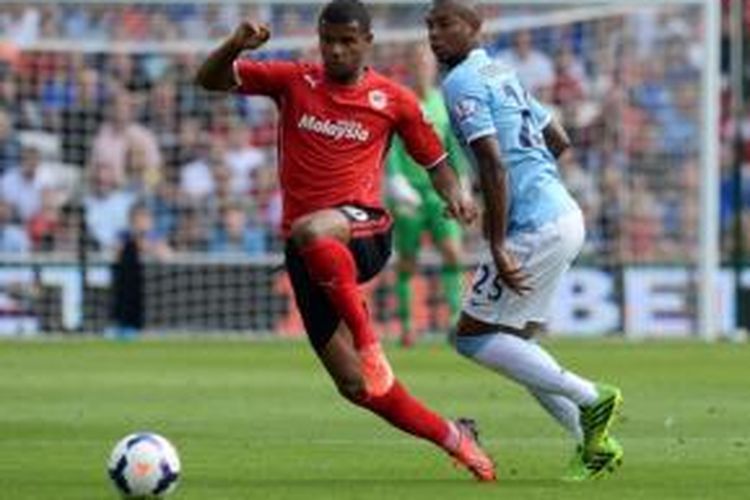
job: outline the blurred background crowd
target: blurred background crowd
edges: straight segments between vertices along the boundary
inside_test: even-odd
[[[212,95],[197,88],[191,81],[204,54],[190,43],[225,37],[243,15],[270,22],[276,38],[313,36],[318,6],[288,5],[45,3],[24,2],[0,4],[0,235],[0,253],[54,252],[75,254],[82,242],[90,251],[115,252],[126,230],[135,235],[147,255],[164,260],[178,253],[235,253],[258,256],[279,250],[280,195],[276,175],[276,112],[270,100]],[[586,213],[589,236],[584,258],[600,265],[694,261],[697,250],[699,166],[701,137],[700,106],[703,25],[699,9],[682,7],[597,18],[568,24],[498,33],[487,40],[492,55],[515,66],[529,90],[554,109],[571,134],[576,149],[561,160],[561,172]],[[745,248],[750,248],[750,175],[745,175],[740,214],[736,213],[730,174],[735,161],[741,161],[745,172],[750,171],[750,113],[737,124],[731,115],[728,79],[729,16],[725,8],[723,35],[722,181],[721,222],[725,255],[729,253],[733,220],[739,215],[744,222]],[[409,85],[408,42],[377,43],[372,60],[373,67]],[[407,4],[376,6],[376,27],[397,29],[420,26],[423,8]],[[312,49],[282,48],[263,52],[259,57],[313,59]],[[488,6],[487,19],[526,15],[529,9]],[[735,158],[733,140],[738,129],[745,141],[743,158]],[[479,235],[468,234],[470,249]]]

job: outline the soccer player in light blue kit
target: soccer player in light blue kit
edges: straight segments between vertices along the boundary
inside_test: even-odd
[[[569,147],[568,137],[557,121],[522,87],[513,68],[493,61],[480,46],[481,17],[469,0],[435,0],[426,19],[431,48],[446,70],[442,84],[444,96],[455,132],[469,152],[478,171],[485,208],[484,227],[487,244],[471,287],[466,295],[462,314],[453,337],[457,350],[472,361],[503,374],[526,388],[538,401],[577,441],[576,450],[565,477],[572,480],[587,479],[615,469],[622,461],[622,447],[608,432],[623,398],[618,388],[590,381],[561,367],[551,355],[532,339],[545,328],[550,304],[559,281],[579,252],[584,240],[583,218],[580,209],[563,184],[557,171],[556,158]]]

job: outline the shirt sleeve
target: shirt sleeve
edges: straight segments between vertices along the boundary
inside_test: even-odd
[[[447,107],[453,123],[464,142],[468,144],[481,137],[497,134],[489,103],[490,99],[489,91],[480,80],[459,75],[445,84],[443,89]]]
[[[234,75],[237,85],[236,91],[241,94],[256,95],[263,95],[273,97],[282,95],[291,79],[297,72],[298,65],[292,62],[282,61],[259,61],[248,59],[236,59],[233,64]]]
[[[529,94],[528,99],[529,107],[535,122],[539,125],[539,130],[546,128],[550,123],[552,119],[552,115],[548,109],[537,100],[534,96]]]
[[[401,94],[399,114],[397,118],[396,129],[403,142],[408,153],[416,162],[428,169],[434,167],[447,157],[446,153],[440,139],[431,122],[424,113],[415,95],[409,91],[403,90]]]

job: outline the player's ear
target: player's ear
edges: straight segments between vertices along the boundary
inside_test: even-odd
[[[369,32],[364,33],[363,37],[365,41],[368,45],[372,45],[373,44],[374,36],[372,32],[371,31],[367,31]]]

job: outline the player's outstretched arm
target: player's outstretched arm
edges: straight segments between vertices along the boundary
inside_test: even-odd
[[[512,255],[505,248],[505,236],[507,232],[509,202],[508,198],[507,173],[504,167],[497,139],[491,135],[478,138],[471,142],[472,151],[476,159],[482,193],[485,205],[485,212],[483,222],[489,245],[498,274],[506,286],[518,294],[521,295],[531,290],[526,283],[527,277]]]
[[[211,52],[198,70],[195,79],[196,83],[207,90],[220,91],[229,91],[237,87],[233,67],[234,60],[245,50],[257,49],[266,43],[270,37],[270,30],[267,25],[246,20],[241,23],[228,38],[223,41],[215,50]]]
[[[570,138],[564,128],[556,118],[552,118],[547,126],[543,130],[543,137],[548,148],[555,158],[559,158],[564,152],[570,148],[571,144]]]
[[[446,203],[448,213],[464,225],[469,225],[475,221],[478,214],[476,205],[471,199],[468,194],[462,187],[454,170],[445,159],[443,160],[429,170],[431,182],[436,191]]]

